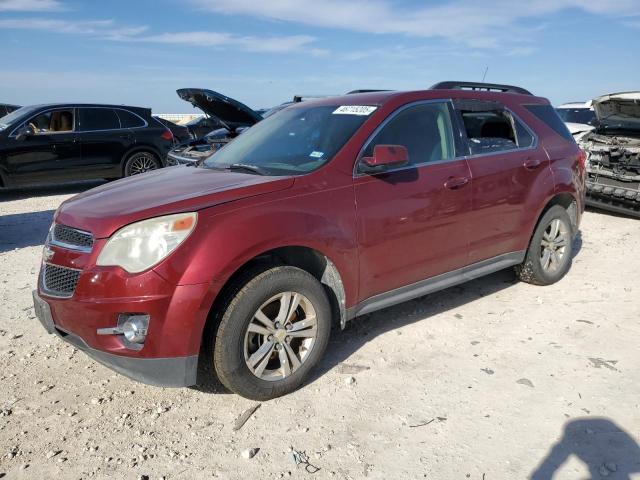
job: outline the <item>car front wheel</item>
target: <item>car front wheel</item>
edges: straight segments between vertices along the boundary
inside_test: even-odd
[[[257,400],[267,400],[289,393],[301,385],[309,371],[316,365],[326,349],[331,329],[331,310],[327,296],[322,286],[312,275],[296,267],[284,266],[270,269],[249,280],[231,300],[220,322],[215,339],[213,362],[219,380],[230,390],[245,397]]]

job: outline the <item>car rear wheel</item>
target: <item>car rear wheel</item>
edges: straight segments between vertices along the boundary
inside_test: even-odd
[[[155,170],[161,167],[160,162],[155,155],[149,152],[135,152],[126,161],[124,172],[125,176],[130,176],[135,175],[149,171]]]
[[[516,268],[516,272],[522,281],[538,285],[550,285],[561,279],[568,271],[571,265],[573,250],[572,251],[573,229],[570,218],[565,208],[559,205],[550,208],[542,217],[531,240],[524,262]]]
[[[266,400],[286,394],[299,387],[308,373],[317,363],[326,349],[331,329],[331,310],[327,296],[321,284],[307,272],[295,267],[283,266],[269,269],[248,281],[232,299],[225,311],[214,339],[213,358],[214,368],[220,382],[230,390],[245,397],[257,400]]]

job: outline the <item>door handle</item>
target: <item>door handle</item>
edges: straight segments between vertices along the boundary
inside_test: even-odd
[[[523,166],[528,170],[534,170],[540,166],[542,162],[539,159],[535,158],[527,158],[523,164]]]
[[[467,177],[451,177],[444,183],[444,187],[451,190],[455,190],[459,189],[463,187],[468,183],[470,179]]]

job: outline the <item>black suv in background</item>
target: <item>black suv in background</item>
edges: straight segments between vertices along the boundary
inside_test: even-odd
[[[170,130],[152,117],[150,109],[128,106],[88,104],[50,104],[23,107],[0,118],[0,186],[13,186],[40,183],[51,183],[98,178],[114,179],[164,167],[166,155],[173,144],[173,136]]]

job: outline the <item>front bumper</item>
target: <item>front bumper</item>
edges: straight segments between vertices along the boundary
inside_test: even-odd
[[[198,355],[194,355],[179,357],[157,358],[148,358],[125,356],[106,352],[91,347],[79,336],[65,330],[55,324],[49,303],[39,296],[34,289],[33,294],[34,306],[37,317],[47,332],[57,336],[85,353],[95,360],[113,370],[134,380],[151,385],[163,387],[179,387],[196,385]]]

